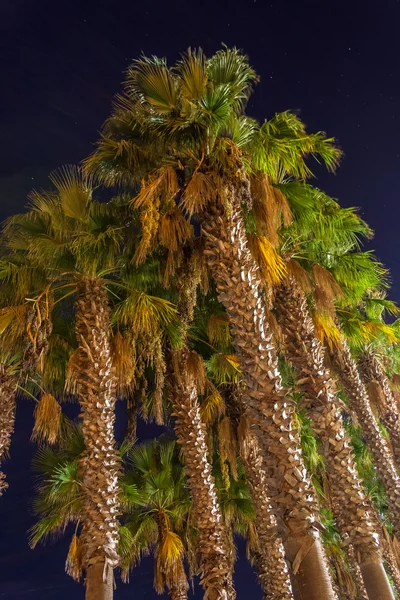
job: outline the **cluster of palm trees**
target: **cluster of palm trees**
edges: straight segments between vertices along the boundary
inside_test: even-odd
[[[111,600],[116,568],[125,580],[143,555],[154,555],[154,587],[159,594],[166,589],[173,600],[186,600],[190,582],[198,575],[206,600],[231,600],[236,597],[233,580],[236,536],[243,536],[266,600],[394,599],[400,591],[400,478],[400,428],[397,399],[400,332],[396,320],[384,316],[397,314],[397,306],[387,298],[388,273],[371,252],[362,251],[362,241],[371,237],[371,230],[354,209],[346,208],[309,183],[313,159],[334,172],[342,155],[334,140],[321,132],[309,134],[296,113],[279,112],[261,124],[246,115],[246,105],[258,76],[237,49],[224,48],[208,59],[200,50],[190,50],[172,67],[158,57],[143,57],[133,62],[94,151],[79,167],[65,167],[50,176],[52,189],[32,192],[27,212],[10,217],[3,227],[0,263],[0,460],[7,454],[13,430],[17,395],[36,401],[33,437],[40,445],[34,465],[39,475],[34,507],[39,519],[30,534],[32,547],[54,533],[72,535],[65,569],[74,578],[85,582],[87,600]],[[137,418],[166,426],[158,441],[142,444],[136,441]],[[114,435],[116,400],[125,402],[127,414],[126,439],[117,446]],[[63,416],[62,403],[75,400],[81,405],[78,425]],[[111,191],[108,202],[93,199],[98,185]],[[1,492],[8,485],[1,473]]]

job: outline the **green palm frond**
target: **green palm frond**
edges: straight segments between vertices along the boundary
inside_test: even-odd
[[[164,58],[160,59],[156,57],[143,57],[134,61],[132,65],[128,70],[126,82],[126,88],[129,94],[140,97],[159,113],[169,113],[176,107],[178,98],[176,83],[174,77],[168,67]]]
[[[176,70],[180,77],[184,97],[191,102],[197,101],[204,94],[208,80],[206,69],[206,62],[205,57],[201,48],[197,50],[189,48],[177,65]]]

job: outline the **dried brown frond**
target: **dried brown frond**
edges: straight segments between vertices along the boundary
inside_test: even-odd
[[[248,238],[248,244],[251,252],[254,258],[259,265],[262,274],[270,285],[279,285],[285,279],[287,272],[285,263],[281,256],[276,251],[272,244],[265,236],[249,235]]]
[[[343,297],[343,292],[338,284],[332,274],[319,264],[313,264],[313,275],[315,283],[325,294],[333,300]]]
[[[392,376],[391,380],[394,390],[400,390],[400,374],[394,373]]]
[[[217,188],[212,178],[209,175],[196,171],[190,180],[182,197],[181,204],[182,207],[190,216],[203,210],[209,203],[214,201],[217,195]]]
[[[295,259],[291,259],[286,263],[288,278],[292,277],[295,281],[298,286],[307,294],[312,291],[312,287],[310,279],[308,273]]]
[[[246,458],[248,454],[249,445],[250,439],[250,429],[247,417],[245,414],[242,414],[238,425],[237,432],[237,437],[240,449],[240,453]]]
[[[55,443],[59,435],[61,423],[61,407],[55,397],[48,393],[44,393],[35,408],[34,415],[35,421],[31,439],[40,441],[46,441],[51,444]]]
[[[140,214],[140,218],[142,229],[142,234],[140,240],[133,257],[132,262],[137,265],[142,264],[150,253],[154,250],[155,246],[157,230],[158,230],[160,214],[159,213],[159,201],[152,202]]]
[[[200,412],[202,420],[205,424],[209,424],[214,422],[218,418],[225,414],[226,407],[225,402],[223,397],[218,390],[211,381],[207,380],[207,388],[208,392],[207,394],[201,403],[200,408]]]
[[[76,534],[74,534],[70,545],[66,561],[65,568],[67,574],[71,576],[74,580],[79,582],[81,580],[83,567],[82,564],[82,556],[83,556],[81,540]]]
[[[381,387],[377,381],[372,380],[367,383],[367,389],[369,398],[376,417],[377,416],[383,417],[387,410],[387,405],[385,395]]]
[[[181,247],[176,251],[168,250],[165,262],[162,264],[164,265],[163,272],[163,286],[167,289],[169,288],[171,281],[176,274],[177,270],[181,267],[183,258],[183,252]]]
[[[325,312],[329,314],[334,318],[336,313],[334,304],[333,300],[331,296],[326,294],[324,290],[318,286],[313,288],[312,294],[313,298],[317,312],[321,313]]]
[[[114,369],[117,377],[118,393],[120,394],[124,392],[127,387],[131,385],[134,378],[135,370],[135,363],[136,351],[134,339],[129,340],[118,331],[111,339],[111,349]]]
[[[161,217],[158,232],[160,244],[172,251],[177,252],[179,248],[193,237],[193,227],[189,221],[185,217],[179,208],[175,204]]]
[[[277,246],[279,242],[278,232],[281,221],[281,214],[274,188],[269,182],[267,176],[261,174],[257,175],[253,175],[250,179],[251,194],[254,214],[256,218],[260,231],[267,236],[270,242],[273,246]]]
[[[326,313],[319,313],[313,310],[313,320],[315,328],[316,333],[318,338],[323,344],[327,344],[331,350],[340,346],[341,340],[341,334],[339,330],[336,326],[330,314]]]
[[[229,325],[229,321],[226,315],[219,315],[213,314],[208,318],[207,329],[207,334],[209,339],[212,344],[220,344],[224,346],[229,345],[231,338]]]
[[[246,555],[249,560],[251,556],[251,553],[259,551],[259,540],[257,531],[256,526],[254,521],[250,521],[248,524],[246,536]]]
[[[284,335],[282,330],[273,312],[270,310],[266,312],[266,319],[269,327],[276,341],[280,345],[284,345]]]
[[[188,354],[186,362],[186,369],[190,377],[192,377],[194,380],[199,393],[204,394],[205,389],[207,381],[206,371],[203,359],[198,353],[193,350],[191,350]]]
[[[177,176],[175,170],[172,166],[165,166],[167,167],[162,167],[152,174],[148,181],[142,183],[142,187],[139,193],[131,202],[134,208],[139,208],[148,207],[152,204],[160,204],[161,201],[169,201],[175,197],[179,190],[179,185]]]
[[[77,395],[78,383],[77,377],[79,373],[79,369],[78,367],[79,363],[79,359],[80,353],[78,347],[71,355],[69,359],[66,371],[66,376],[64,389],[67,394]]]
[[[337,575],[338,582],[340,591],[344,594],[350,599],[355,600],[358,596],[357,587],[349,570],[346,564],[342,558],[335,555],[331,555],[330,558]]]
[[[155,379],[155,387],[152,399],[153,403],[152,412],[154,419],[157,425],[164,425],[163,397],[163,393],[165,380],[166,366],[163,350],[161,334],[155,338],[153,345],[152,358],[153,367],[155,372],[154,381]]]
[[[235,434],[232,425],[231,420],[226,416],[219,422],[218,429],[218,438],[221,466],[227,459],[233,476],[236,480],[238,475],[237,470],[237,443]]]
[[[8,329],[7,334],[14,338],[14,339],[20,335],[22,335],[25,330],[26,322],[26,317],[27,305],[23,304],[25,305],[9,306],[0,309],[0,335],[3,334],[6,329]]]
[[[287,227],[293,222],[293,215],[289,204],[287,199],[279,188],[273,187],[273,191],[275,198],[276,203],[279,209],[282,221],[284,226]]]

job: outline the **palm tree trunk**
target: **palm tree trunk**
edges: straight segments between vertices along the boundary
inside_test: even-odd
[[[116,391],[116,379],[113,367],[110,346],[110,315],[106,290],[102,281],[98,279],[83,278],[78,285],[78,297],[76,309],[76,334],[78,342],[79,359],[76,363],[76,376],[78,383],[78,394],[81,407],[82,427],[86,450],[81,466],[82,470],[82,487],[84,494],[82,511],[84,530],[83,538],[84,556],[84,566],[87,572],[87,599],[102,598],[108,600],[112,598],[112,588],[109,583],[113,577],[113,570],[118,562],[117,546],[118,542],[118,522],[117,517],[119,510],[118,489],[119,457],[115,448],[114,431]],[[101,581],[96,582],[96,577],[101,573]],[[102,595],[95,596],[93,590]]]
[[[271,498],[281,525],[281,533],[287,557],[292,562],[292,580],[295,599],[304,598],[307,589],[307,600],[331,599],[335,597],[317,529],[318,525],[317,518],[318,510],[315,494],[303,463],[298,436],[293,427],[292,409],[281,386],[277,353],[266,317],[257,267],[248,249],[239,198],[232,189],[230,215],[225,209],[209,208],[203,219],[202,228],[206,241],[205,252],[210,270],[217,285],[218,297],[225,307],[229,318],[233,339],[246,387],[243,400],[247,410],[249,421],[255,432],[268,464],[268,474],[271,478]]]
[[[263,467],[263,459],[256,439],[252,438],[246,450],[241,452],[241,456],[246,472],[247,481],[249,485],[256,514],[256,523],[259,545],[257,564],[258,577],[264,594],[264,600],[293,600],[289,574],[285,560],[283,546],[277,530],[277,523],[268,496],[266,477]]]
[[[113,600],[113,591],[114,581],[112,569],[105,569],[105,563],[97,562],[88,566],[86,574],[86,592],[85,596],[86,600]]]
[[[16,403],[15,397],[16,393],[17,381],[15,377],[8,374],[5,364],[0,364],[0,462],[4,460],[8,453],[11,441],[11,437],[14,430]],[[8,487],[8,484],[5,480],[5,474],[0,470],[0,497]]]
[[[365,440],[372,454],[377,473],[385,488],[386,492],[391,521],[396,535],[400,534],[400,479],[395,467],[393,456],[385,440],[381,434],[376,420],[371,409],[367,392],[361,380],[357,365],[351,354],[350,349],[345,339],[343,337],[340,347],[331,352],[331,357],[349,399],[349,405],[356,415],[362,429]]]
[[[367,350],[363,354],[359,362],[361,374],[363,379],[366,384],[373,382],[377,384],[382,392],[383,406],[379,407],[382,413],[382,421],[388,431],[393,450],[393,453],[397,463],[397,468],[400,464],[400,422],[398,412],[397,404],[392,391],[389,380],[382,366],[375,355],[371,350]]]
[[[200,582],[203,587],[205,600],[234,600],[236,596],[233,585],[228,557],[227,536],[217,496],[215,482],[208,456],[206,429],[201,419],[197,387],[187,368],[188,349],[186,343],[188,328],[193,318],[193,313],[196,302],[196,291],[199,279],[194,260],[190,260],[179,282],[179,292],[178,311],[180,318],[183,347],[171,352],[172,376],[170,399],[175,419],[175,430],[178,442],[182,448],[193,505],[195,524],[199,530]]]
[[[269,492],[267,478],[263,464],[263,456],[255,436],[248,431],[246,420],[242,421],[244,414],[243,404],[241,399],[242,393],[241,386],[229,386],[230,392],[227,401],[228,416],[233,423],[237,431],[237,438],[240,457],[245,468],[247,481],[256,515],[255,525],[258,539],[258,548],[254,555],[258,578],[264,594],[264,600],[293,600],[290,578],[285,558],[284,548],[278,532],[278,526],[269,497]]]
[[[177,367],[174,371],[174,379],[171,394],[171,399],[175,421],[175,431],[185,459],[186,470],[193,503],[195,522],[199,532],[199,543],[201,582],[205,593],[204,598],[208,600],[233,600],[235,595],[230,578],[230,570],[227,555],[226,534],[221,512],[218,501],[214,479],[208,458],[206,434],[205,427],[201,421],[197,389],[193,380],[188,374],[186,369],[187,349],[181,349],[176,352],[173,361]]]
[[[349,440],[345,433],[342,417],[342,403],[336,396],[334,383],[324,364],[324,349],[317,338],[312,320],[307,307],[307,298],[291,276],[276,290],[276,306],[279,312],[279,321],[285,336],[285,354],[290,363],[297,368],[300,378],[295,387],[304,394],[302,402],[312,423],[315,432],[319,435],[328,479],[331,499],[331,508],[342,537],[355,548],[355,552],[362,574],[366,574],[365,585],[370,600],[375,599],[376,585],[380,587],[382,599],[394,600],[389,583],[382,565],[382,558],[374,525],[357,471]],[[376,577],[382,577],[377,583],[369,575],[373,568]]]

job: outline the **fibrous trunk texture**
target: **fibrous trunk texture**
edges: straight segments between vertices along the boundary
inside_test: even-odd
[[[189,351],[186,345],[172,353],[173,372],[170,398],[175,419],[175,430],[178,442],[182,448],[193,505],[195,523],[199,531],[198,545],[201,581],[205,600],[232,600],[236,597],[231,577],[231,571],[228,558],[227,536],[218,500],[214,478],[208,456],[206,429],[201,419],[197,388],[193,376],[189,373],[186,365]],[[179,293],[178,311],[181,321],[183,339],[186,340],[188,327],[193,317],[193,310],[196,303],[196,290],[198,281],[189,264],[188,270],[182,278]]]
[[[214,479],[208,458],[206,434],[205,428],[201,420],[197,389],[193,380],[186,372],[187,353],[184,349],[177,351],[173,361],[179,366],[179,372],[174,372],[174,380],[171,392],[171,399],[175,421],[175,430],[178,442],[182,449],[185,461],[187,475],[193,503],[195,522],[199,532],[199,546],[201,581],[204,591],[204,598],[211,600],[229,600],[236,597],[230,579],[230,570],[227,554],[227,539],[221,512],[218,501]]]
[[[206,255],[208,264],[217,286],[218,298],[226,308],[237,354],[246,388],[243,395],[249,421],[257,435],[259,443],[264,452],[272,501],[278,517],[287,558],[292,563],[292,584],[295,598],[303,598],[307,589],[307,600],[334,599],[334,595],[326,561],[316,527],[318,510],[315,494],[306,471],[300,449],[298,436],[293,427],[292,408],[281,385],[277,353],[265,313],[258,270],[248,248],[239,199],[234,190],[231,190],[229,214],[226,209],[210,208],[202,220],[202,228],[206,241]]]
[[[246,478],[249,485],[256,514],[256,524],[259,546],[257,565],[258,576],[264,595],[264,600],[292,600],[293,598],[288,569],[285,561],[283,545],[278,533],[277,523],[268,495],[267,478],[263,468],[263,459],[256,439],[250,439],[246,451],[240,453],[246,472]]]
[[[364,575],[365,571],[364,563],[371,567],[375,562],[374,573],[382,578],[378,583],[382,598],[394,599],[383,566],[378,534],[375,530],[374,521],[370,512],[357,471],[348,436],[346,436],[342,419],[342,404],[335,394],[335,385],[328,371],[324,366],[324,349],[316,335],[313,323],[308,310],[306,296],[291,276],[276,290],[276,306],[279,312],[279,321],[285,337],[285,356],[297,370],[300,378],[297,382],[296,389],[303,393],[302,403],[312,424],[314,431],[319,435],[328,479],[332,511],[343,539],[355,548],[355,556]],[[365,582],[366,590],[370,599],[374,599],[375,581],[372,589],[367,589],[372,579],[368,576]]]
[[[380,362],[372,351],[369,350],[364,352],[359,362],[361,374],[365,383],[370,384],[377,385],[380,392],[380,409],[382,421],[386,428],[389,434],[397,467],[400,467],[400,422],[397,404],[393,394],[389,380]]]
[[[76,334],[79,347],[79,359],[76,363],[75,374],[78,384],[78,394],[81,407],[82,427],[86,450],[81,466],[84,498],[82,511],[84,560],[84,565],[89,577],[90,568],[101,564],[104,582],[108,582],[118,561],[117,549],[118,539],[118,523],[117,516],[119,511],[118,490],[119,456],[115,448],[114,431],[116,391],[116,381],[110,349],[110,314],[106,292],[102,280],[85,278],[78,283],[78,297],[76,309]],[[96,596],[96,598],[109,598],[113,596]]]
[[[86,591],[85,596],[86,600],[113,600],[113,591],[114,581],[112,569],[106,569],[104,561],[102,562],[97,562],[89,565],[86,574]]]
[[[14,430],[16,403],[15,397],[16,393],[17,381],[15,377],[8,374],[6,366],[0,363],[0,464],[8,453],[11,441],[11,437]],[[0,497],[8,487],[8,485],[5,480],[5,474],[0,470]]]
[[[331,352],[331,358],[348,396],[350,408],[354,411],[361,426],[365,440],[372,454],[377,473],[385,488],[392,523],[397,536],[400,532],[400,480],[394,464],[393,456],[387,444],[380,431],[370,405],[368,395],[359,373],[356,362],[352,356],[347,342],[343,339],[340,347]]]

